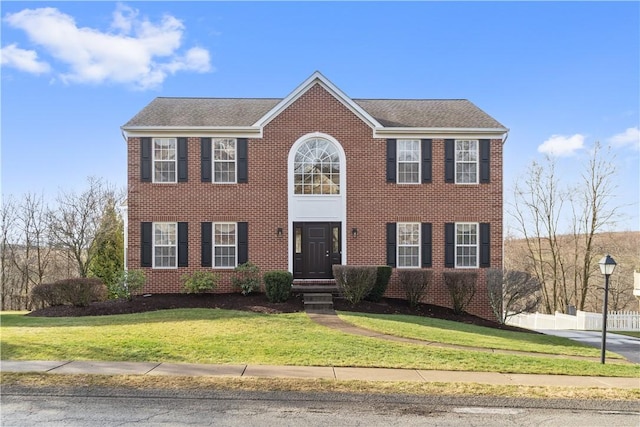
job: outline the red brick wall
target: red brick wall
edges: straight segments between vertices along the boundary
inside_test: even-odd
[[[181,292],[180,276],[200,269],[200,223],[204,221],[245,221],[249,223],[249,259],[260,267],[262,272],[275,269],[288,269],[287,202],[287,161],[291,145],[306,133],[320,132],[330,135],[342,144],[347,160],[347,224],[358,229],[358,235],[355,239],[347,229],[342,231],[348,250],[348,263],[354,265],[384,265],[386,261],[386,222],[431,222],[433,229],[433,268],[435,281],[424,301],[428,303],[451,306],[442,278],[444,267],[444,224],[448,222],[489,222],[491,226],[491,267],[502,267],[502,139],[491,140],[491,184],[457,185],[444,183],[444,140],[433,139],[433,166],[432,184],[401,185],[386,183],[386,139],[373,137],[371,128],[320,86],[316,84],[264,127],[263,139],[248,139],[249,179],[247,184],[222,184],[202,183],[200,179],[200,138],[188,138],[188,182],[175,184],[140,183],[140,138],[130,137],[128,143],[128,217],[129,237],[128,266],[132,269],[140,267],[140,223],[146,221],[180,221],[189,223],[189,267],[171,270],[144,269],[149,280],[144,291],[152,293]],[[483,269],[479,269],[478,291],[469,309],[471,313],[486,317],[492,317],[487,300]],[[394,270],[387,297],[404,297]],[[218,270],[223,278],[217,292],[232,292],[229,270]],[[276,229],[283,228],[284,236],[277,237]]]

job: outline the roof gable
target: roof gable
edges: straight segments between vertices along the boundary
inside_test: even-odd
[[[332,83],[318,71],[316,71],[293,91],[288,96],[283,99],[253,125],[262,127],[267,124],[316,84],[320,85],[339,101],[371,127],[373,128],[382,126],[379,122]]]

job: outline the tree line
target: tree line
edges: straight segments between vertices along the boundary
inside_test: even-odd
[[[29,193],[18,199],[11,196],[4,198],[0,212],[0,269],[1,291],[0,310],[32,309],[31,291],[35,285],[73,277],[97,277],[107,285],[117,280],[124,267],[124,225],[119,209],[123,201],[123,193],[100,178],[89,177],[84,188],[79,191],[60,191],[52,204],[46,202],[44,196]]]

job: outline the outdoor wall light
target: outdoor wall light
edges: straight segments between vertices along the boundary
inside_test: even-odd
[[[610,275],[614,272],[616,265],[617,265],[615,261],[610,255],[607,255],[599,261],[600,272],[605,276],[604,300],[603,305],[602,332],[601,355],[601,364],[605,364],[606,338],[607,319],[608,307],[608,295],[609,279]]]
[[[282,237],[283,235],[283,229],[282,227],[278,227],[276,233],[278,237]]]
[[[358,233],[358,229],[356,228],[352,228],[351,233],[352,231],[352,236],[353,238],[357,238]]]

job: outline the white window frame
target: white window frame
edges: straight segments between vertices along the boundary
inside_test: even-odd
[[[237,160],[238,142],[237,138],[212,138],[212,182],[216,184],[233,184],[237,183],[237,177],[238,173]],[[222,141],[233,142],[234,146],[233,151],[233,160],[216,160],[216,143]],[[234,179],[232,180],[224,181],[220,181],[216,180],[216,164],[229,164],[233,163]]]
[[[154,222],[152,228],[152,235],[153,247],[152,258],[153,262],[152,267],[156,269],[176,269],[178,262],[178,222]],[[173,243],[167,244],[161,244],[156,241],[156,227],[161,226],[167,226],[172,225],[174,228],[174,239]],[[174,248],[174,265],[165,266],[161,265],[157,265],[156,261],[157,255],[155,250],[161,248]]]
[[[305,140],[296,148],[293,159],[293,194],[296,196],[315,197],[338,196],[342,194],[341,182],[343,171],[339,148],[335,143],[327,138],[318,136],[314,136]],[[298,165],[308,165],[312,162],[304,161],[300,162],[296,161],[297,155],[304,156],[305,161],[309,158],[309,154],[323,154],[325,153],[331,156],[336,156],[336,160],[328,163],[332,166],[337,166],[337,174],[331,172],[329,177],[322,172],[310,173],[304,170],[298,174],[297,170]],[[306,193],[304,188],[314,188],[315,182],[311,184],[304,183],[306,177],[316,177],[320,178],[325,177],[331,181],[327,184],[320,184],[320,189],[327,188],[336,188],[337,192],[334,193],[330,192],[326,193],[320,192],[316,193],[312,192]],[[320,141],[326,144],[326,149],[321,152],[313,153],[311,149],[307,148],[313,141]],[[302,181],[297,183],[297,176],[302,177]],[[320,165],[325,165],[324,157]],[[302,192],[297,192],[299,186]],[[337,176],[338,183],[334,183]],[[301,150],[307,150],[303,154]]]
[[[422,240],[421,229],[421,223],[417,222],[397,222],[396,225],[396,264],[397,268],[402,269],[406,269],[421,268],[421,244]],[[417,248],[417,265],[401,265],[400,261],[401,257],[400,250],[402,248]],[[407,226],[416,227],[418,235],[417,243],[413,244],[403,244],[401,241],[401,228],[405,227]]]
[[[401,184],[421,184],[421,148],[421,140],[417,139],[397,139],[396,142],[396,183]],[[401,150],[401,143],[417,143],[417,158],[415,161],[411,161],[401,160],[400,152]],[[409,182],[400,180],[401,175],[400,168],[400,164],[417,164],[417,178],[415,182],[411,181]]]
[[[455,268],[466,269],[475,269],[479,267],[480,245],[479,230],[480,226],[479,223],[471,222],[462,222],[458,223],[455,223],[455,250],[454,254],[455,264]],[[460,249],[469,248],[475,248],[475,265],[460,265],[458,261],[459,256],[458,251],[459,247]],[[466,242],[460,243],[458,238],[466,235],[459,233],[459,227],[467,227],[469,226],[475,226],[475,244]]]
[[[212,227],[212,268],[217,269],[234,269],[238,264],[238,224],[235,222],[213,222]],[[216,225],[234,225],[234,244],[216,244]],[[229,248],[234,247],[234,260],[233,265],[229,266],[220,266],[216,264],[216,248]]]
[[[455,176],[455,184],[469,185],[478,184],[479,180],[479,140],[469,139],[458,139],[454,141],[455,147],[454,146],[455,168],[454,172]],[[458,149],[458,143],[475,143],[475,161],[463,160],[459,160],[459,153],[462,151]],[[460,181],[458,178],[458,167],[467,164],[475,164],[475,181]],[[472,149],[467,151],[468,152],[473,153]]]
[[[152,171],[153,183],[168,184],[176,183],[178,173],[177,168],[178,168],[177,164],[178,156],[177,138],[152,138]],[[173,143],[174,157],[173,161],[164,159],[156,159],[156,141],[160,140],[165,141]],[[170,181],[165,181],[156,179],[156,163],[173,163],[174,173],[174,180]]]

